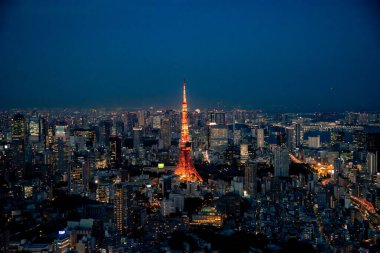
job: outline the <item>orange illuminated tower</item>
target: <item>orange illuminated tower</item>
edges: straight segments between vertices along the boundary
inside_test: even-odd
[[[203,181],[202,179],[196,170],[192,161],[191,152],[190,153],[191,145],[189,139],[189,131],[187,110],[186,91],[186,83],[184,80],[183,87],[183,91],[182,114],[181,136],[180,145],[180,152],[179,159],[176,170],[175,169],[175,174],[179,176],[181,181],[189,181],[194,182],[199,181]]]

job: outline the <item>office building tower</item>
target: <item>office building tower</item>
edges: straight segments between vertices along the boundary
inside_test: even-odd
[[[35,110],[29,119],[28,129],[29,141],[33,143],[36,143],[41,141],[42,129],[42,121],[40,117],[38,115],[36,111]]]
[[[257,171],[258,167],[256,162],[250,160],[246,163],[244,173],[244,188],[246,192],[246,194],[250,196],[251,197],[255,198],[257,194]]]
[[[289,151],[287,148],[283,147],[275,147],[274,150],[274,170],[275,176],[280,177],[288,177],[289,175]]]
[[[245,161],[247,161],[249,157],[248,144],[241,144],[240,147],[240,163],[243,164],[247,162]]]
[[[160,129],[161,127],[161,116],[160,116],[156,115],[158,116],[153,116],[152,125],[153,129]]]
[[[256,144],[257,148],[263,148],[265,144],[264,141],[264,129],[262,129],[260,128],[256,130]]]
[[[26,124],[25,119],[23,115],[18,113],[19,114],[14,115],[12,123],[12,140],[23,140],[24,142],[26,135]]]
[[[376,151],[375,153],[369,152],[367,154],[367,170],[369,175],[371,179],[376,175],[378,171],[378,166],[377,168],[378,162],[378,152]]]
[[[295,149],[296,145],[295,140],[296,139],[295,136],[295,129],[292,127],[286,127],[285,130],[286,140],[286,144],[288,149],[291,150]]]
[[[114,211],[114,222],[117,229],[122,235],[126,235],[128,231],[128,219],[131,217],[128,217],[129,212],[132,204],[132,190],[131,186],[125,183],[119,183],[115,185]]]
[[[62,137],[57,140],[57,171],[61,173],[64,173],[62,172],[66,171],[66,165],[67,161],[65,155],[65,149]]]
[[[233,132],[233,145],[235,146],[239,146],[241,142],[242,138],[241,130],[239,129],[234,129]]]
[[[320,142],[320,137],[319,135],[315,137],[309,136],[308,139],[308,144],[309,148],[319,148],[321,147]]]
[[[342,173],[344,162],[342,158],[338,158],[334,159],[333,165],[334,169],[334,177],[333,177],[335,185],[336,184],[338,184],[339,180],[339,175]]]
[[[138,126],[139,127],[145,127],[146,117],[146,112],[142,110],[141,110],[137,112]]]
[[[110,146],[110,162],[112,167],[114,167],[120,165],[121,161],[121,140],[120,138],[116,136],[112,136],[109,140]]]
[[[295,132],[295,146],[296,148],[300,148],[302,144],[303,138],[303,133],[302,128],[300,124],[296,123],[294,126]]]
[[[344,142],[345,134],[343,131],[332,131],[330,135],[330,144],[333,145],[337,144],[342,143]]]
[[[124,132],[125,126],[124,122],[121,121],[117,121],[115,124],[115,129],[116,135],[122,138],[124,136]]]
[[[96,194],[96,200],[103,203],[109,203],[110,201],[110,184],[108,183],[100,183],[97,185]]]
[[[112,125],[112,121],[108,120],[104,120],[106,121],[101,121],[99,124],[99,135],[98,140],[99,138],[99,142],[101,145],[108,146],[109,144],[109,139],[111,135]]]
[[[213,111],[208,113],[208,122],[212,124],[220,125],[225,126],[226,124],[226,116],[225,112],[224,112]]]
[[[362,130],[354,130],[354,132],[352,134],[352,141],[355,146],[360,150],[361,150],[365,149],[366,139],[366,133]]]
[[[12,149],[12,166],[17,172],[17,176],[19,177],[23,177],[24,172],[25,158],[25,148],[26,128],[26,124],[24,116],[20,114],[16,114],[13,118],[12,123],[12,141],[11,145]]]
[[[65,142],[69,140],[69,130],[68,126],[66,122],[61,122],[57,124],[56,124],[55,128],[55,132],[54,136],[55,140],[62,139],[64,143]]]
[[[379,155],[380,151],[380,133],[376,132],[374,133],[367,133],[366,138],[366,143],[367,143],[366,147],[368,152],[375,153],[377,152]],[[379,172],[380,164],[380,159],[377,159],[377,167],[378,171],[376,172]]]
[[[87,170],[86,161],[85,163],[84,158],[77,158],[70,162],[70,164],[68,172],[68,186],[69,194],[79,195],[83,195],[87,189],[87,182],[89,175],[87,175],[88,171]]]
[[[163,142],[163,149],[167,150],[170,148],[171,144],[171,131],[170,122],[168,118],[164,118],[162,121],[161,132],[161,138]]]
[[[140,127],[134,127],[133,130],[133,146],[135,150],[139,150],[140,145],[141,141],[142,133],[142,128]]]
[[[209,138],[208,145],[210,149],[223,151],[224,150],[227,148],[228,144],[228,129],[224,126],[210,125],[209,128]]]

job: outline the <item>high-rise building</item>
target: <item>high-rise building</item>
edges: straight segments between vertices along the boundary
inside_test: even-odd
[[[240,129],[234,129],[232,135],[233,133],[232,139],[233,137],[233,145],[235,146],[239,146],[242,140],[242,134]]]
[[[367,143],[366,147],[368,151],[372,153],[376,153],[376,151],[379,155],[380,151],[380,133],[378,132],[374,132],[376,133],[367,133],[366,138],[366,143]],[[377,167],[378,171],[376,172],[379,172],[380,164],[380,159],[377,159]]]
[[[65,142],[69,140],[69,130],[68,126],[66,122],[59,122],[55,127],[55,140],[62,139],[64,143]]]
[[[152,125],[153,129],[160,129],[161,127],[161,116],[157,115],[155,116],[153,116]]]
[[[24,116],[20,114],[16,114],[13,118],[12,125],[12,154],[13,152],[12,159],[12,167],[16,168],[18,176],[22,177],[24,173],[25,157],[25,147],[26,129],[26,125]]]
[[[219,150],[224,150],[228,145],[228,129],[224,126],[210,125],[209,128],[209,147],[210,149]]]
[[[257,148],[263,148],[265,144],[264,141],[264,129],[259,128],[258,130],[257,128],[256,136],[257,144],[256,142]]]
[[[146,116],[146,112],[142,110],[141,110],[137,112],[138,124],[139,127],[145,127]]]
[[[283,147],[275,147],[274,150],[274,170],[275,176],[288,177],[289,175],[289,151],[287,148]]]
[[[366,140],[366,135],[364,131],[362,130],[354,130],[354,132],[352,134],[352,139],[353,143],[357,148],[361,150],[365,148]]]
[[[286,140],[286,144],[289,150],[292,150],[296,147],[295,138],[296,140],[295,135],[295,129],[292,127],[287,127],[285,128]]]
[[[240,163],[242,164],[246,163],[247,159],[248,161],[249,155],[248,144],[241,144],[240,147]]]
[[[109,140],[110,144],[110,158],[111,166],[114,167],[120,164],[121,162],[121,140],[120,138],[116,136],[112,136]]]
[[[367,170],[369,174],[371,179],[375,176],[376,176],[378,169],[377,164],[378,166],[378,155],[377,150],[375,153],[369,152],[367,154]]]
[[[99,123],[99,135],[98,140],[99,138],[99,142],[101,145],[108,146],[109,144],[109,139],[111,135],[112,125],[112,121],[108,120],[104,120]]]
[[[244,184],[244,188],[247,194],[252,197],[255,198],[257,193],[257,171],[258,167],[256,162],[250,161],[248,161],[245,166]]]
[[[126,235],[128,230],[128,214],[132,204],[131,193],[132,195],[132,190],[131,186],[125,183],[120,183],[115,185],[115,189],[114,210],[114,222],[117,228],[121,234]]]
[[[97,185],[96,194],[96,200],[103,203],[109,203],[110,201],[110,184],[108,183],[100,183]]]
[[[298,148],[302,145],[303,137],[303,133],[301,125],[298,123],[296,123],[294,127],[295,131],[295,147]]]
[[[28,127],[29,141],[34,143],[39,142],[40,142],[42,133],[42,121],[40,117],[38,115],[36,111],[35,110],[29,119],[29,122]]]
[[[310,136],[308,138],[308,144],[309,148],[317,148],[321,147],[320,142],[320,137],[319,135],[314,137]]]
[[[163,142],[163,149],[167,150],[170,148],[171,144],[171,130],[170,123],[169,119],[165,118],[162,120],[161,133],[161,138]]]
[[[135,150],[139,150],[141,141],[142,133],[142,128],[140,127],[134,127],[133,130],[133,146]]]
[[[338,184],[339,180],[339,176],[342,172],[343,167],[344,163],[343,159],[341,158],[338,158],[334,159],[333,165],[334,169],[334,177],[333,177],[335,185],[336,184]]]
[[[191,149],[191,145],[189,137],[188,115],[186,95],[186,82],[183,82],[183,91],[182,114],[182,124],[181,131],[180,148],[180,152],[179,159],[176,170],[175,169],[175,174],[179,176],[181,181],[203,181],[198,173],[195,168],[192,160]]]
[[[120,121],[117,121],[115,124],[115,128],[116,134],[117,136],[122,137],[124,136],[124,132],[125,126],[124,122]]]
[[[345,134],[343,131],[332,131],[330,135],[330,144],[333,145],[340,143],[343,143],[344,142]]]
[[[85,193],[88,189],[89,177],[90,177],[89,172],[89,165],[83,157],[79,157],[70,162],[70,164],[68,172],[68,186],[69,194],[81,195]]]
[[[26,134],[26,124],[25,119],[23,115],[18,113],[19,114],[14,115],[12,123],[12,140],[16,140],[14,139],[21,140],[25,140]]]
[[[221,125],[225,126],[226,124],[226,116],[225,112],[217,111],[212,111],[208,113],[208,122],[212,124]]]

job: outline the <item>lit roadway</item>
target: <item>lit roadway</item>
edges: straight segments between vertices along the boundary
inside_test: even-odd
[[[323,165],[319,163],[314,165],[312,164],[308,164],[311,165],[313,169],[317,171],[319,176],[326,176],[333,173],[333,165]],[[297,158],[291,153],[289,153],[290,160],[294,163],[298,164],[302,164],[304,162]]]
[[[293,154],[289,153],[289,156],[292,161],[293,162],[299,164],[304,163],[302,161],[296,158]]]
[[[362,198],[361,198],[354,196],[350,196],[352,203],[360,212],[364,218],[368,219],[373,227],[374,227],[378,230],[380,230],[380,217],[377,213],[372,203]]]

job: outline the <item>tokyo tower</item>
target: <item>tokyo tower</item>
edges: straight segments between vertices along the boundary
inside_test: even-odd
[[[202,179],[196,170],[193,163],[190,150],[191,148],[191,144],[189,140],[189,134],[187,102],[186,99],[186,83],[184,80],[183,87],[183,91],[182,114],[181,136],[180,145],[180,152],[178,164],[176,169],[174,173],[179,176],[181,181],[189,181],[194,182],[198,181],[202,182]]]

